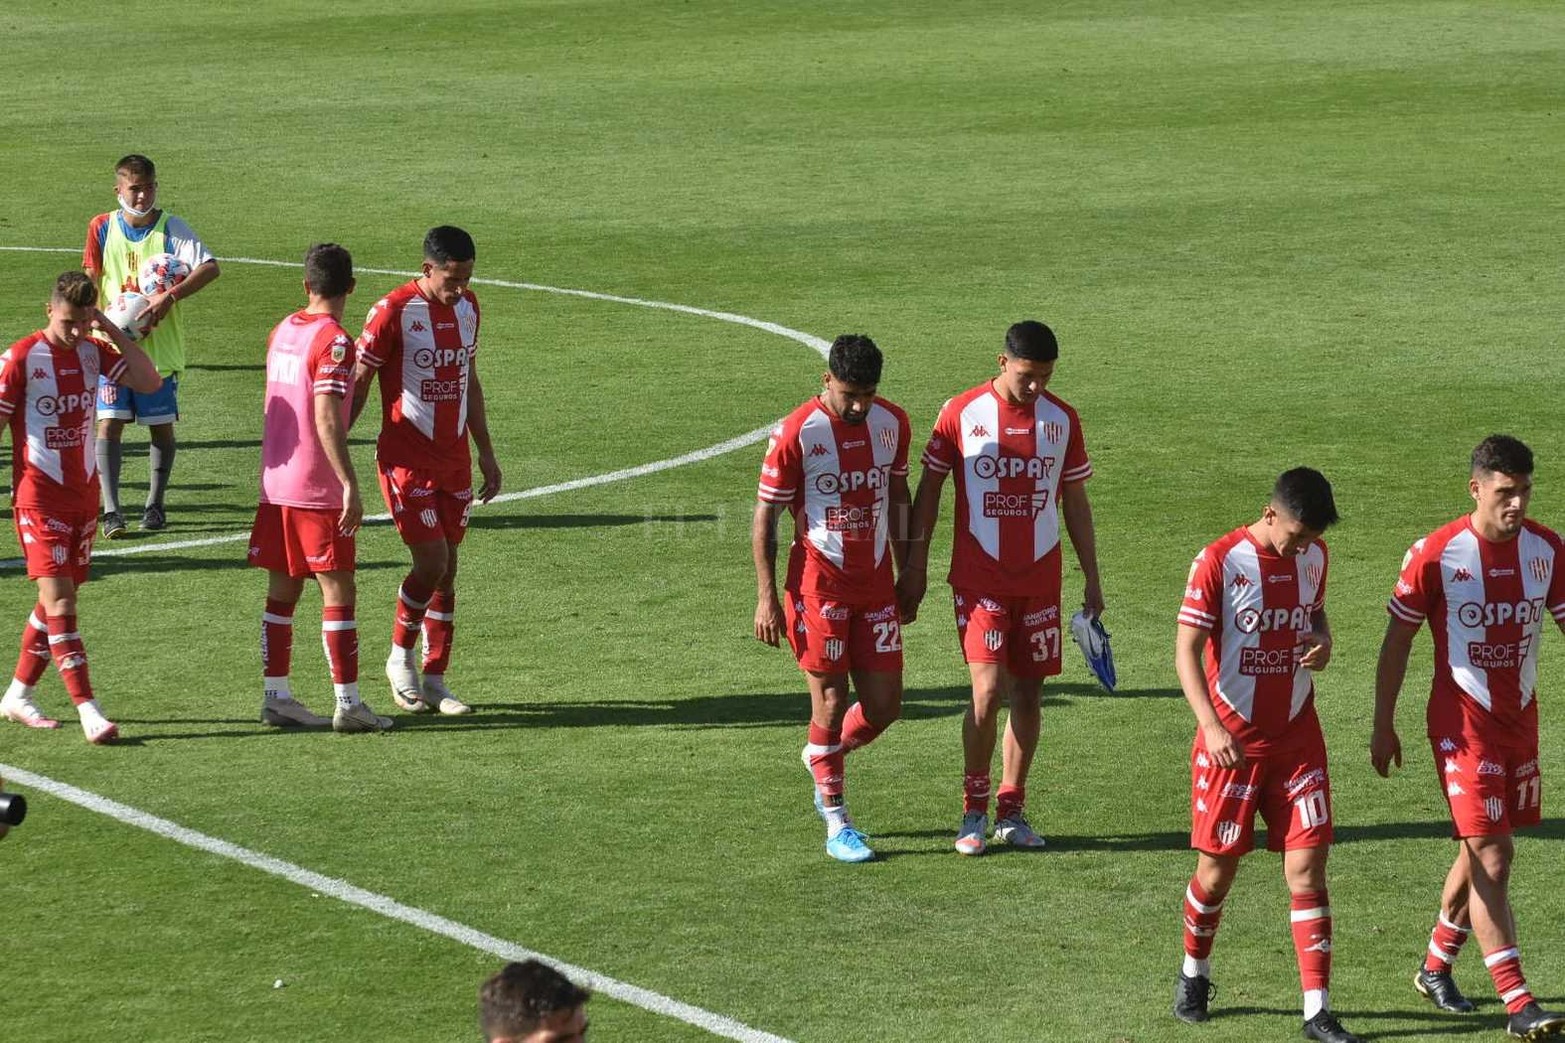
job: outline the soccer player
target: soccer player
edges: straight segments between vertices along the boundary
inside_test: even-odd
[[[801,755],[814,780],[816,809],[826,823],[826,852],[842,862],[865,862],[875,857],[864,835],[854,826],[844,796],[844,761],[848,752],[869,744],[900,716],[902,695],[902,644],[892,565],[905,561],[908,505],[907,460],[911,429],[904,410],[876,395],[884,361],[880,350],[867,335],[842,335],[831,345],[823,390],[784,418],[773,432],[763,464],[750,538],[759,594],[753,629],[758,640],[777,648],[785,635],[807,682],[812,706],[807,742]],[[785,507],[794,517],[795,529],[784,587],[787,599],[780,604],[775,580],[778,516]],[[850,705],[850,682],[859,699]]]
[[[393,724],[361,702],[358,691],[358,642],[355,615],[355,535],[363,516],[362,498],[347,446],[349,391],[354,364],[353,342],[340,323],[347,298],[355,286],[351,255],[337,243],[310,246],[304,261],[307,306],[284,319],[271,333],[268,349],[260,500],[249,546],[249,563],[269,571],[269,583],[262,623],[261,655],[264,693],[260,719],[268,725],[316,727],[326,724],[293,697],[289,678],[295,608],[308,578],[314,577],[323,592],[322,635],[337,701],[331,724],[337,732],[384,731]]]
[[[1025,786],[1041,727],[1040,699],[1043,680],[1061,670],[1061,513],[1085,579],[1084,607],[1094,617],[1104,609],[1091,508],[1084,483],[1093,474],[1076,411],[1047,390],[1059,353],[1055,333],[1044,323],[1028,320],[1010,326],[996,376],[944,403],[922,458],[923,472],[914,502],[908,563],[899,581],[899,599],[905,620],[912,623],[926,590],[929,547],[945,478],[955,472],[956,523],[950,571],[959,641],[972,681],[972,701],[964,720],[963,813],[954,848],[965,856],[986,851],[992,763],[1000,706],[1011,705],[1002,752],[1003,775],[997,798],[994,840],[1023,848],[1042,848],[1046,843],[1025,817]]]
[[[98,478],[90,444],[99,374],[147,393],[162,383],[153,360],[97,309],[98,293],[91,279],[79,271],[59,275],[47,304],[48,326],[12,344],[0,359],[0,418],[9,424],[13,451],[13,515],[29,578],[37,582],[39,598],[22,633],[21,652],[13,680],[0,702],[0,717],[35,728],[57,728],[59,722],[44,715],[31,698],[52,656],[90,743],[106,743],[117,737],[118,727],[104,717],[94,697],[82,638],[77,625],[77,591],[89,575],[92,542],[97,528]],[[93,326],[113,344],[106,344],[92,335]]]
[[[1532,492],[1533,454],[1525,444],[1507,435],[1490,435],[1473,450],[1468,487],[1475,508],[1415,543],[1407,553],[1389,608],[1390,619],[1378,662],[1371,753],[1373,766],[1382,777],[1403,760],[1394,714],[1414,638],[1426,620],[1434,641],[1434,675],[1427,710],[1427,728],[1436,769],[1460,846],[1446,880],[1427,955],[1413,983],[1416,989],[1444,1011],[1472,1011],[1450,971],[1469,934],[1476,933],[1492,980],[1509,1014],[1509,1035],[1529,1040],[1565,1034],[1565,1015],[1544,1011],[1536,1001],[1522,973],[1516,926],[1507,888],[1515,852],[1513,830],[1540,824],[1541,807],[1536,690],[1538,648],[1546,614],[1565,630],[1565,572],[1560,535],[1525,517]]]
[[[88,227],[82,265],[87,274],[99,283],[100,299],[107,302],[120,292],[137,290],[140,264],[156,254],[171,253],[190,265],[191,273],[179,286],[152,296],[149,314],[156,324],[143,341],[160,374],[160,385],[148,392],[118,385],[105,377],[99,378],[96,462],[102,476],[103,534],[112,540],[126,536],[127,528],[119,500],[123,428],[131,420],[148,427],[151,440],[149,490],[141,521],[143,531],[158,531],[166,526],[165,497],[177,449],[173,426],[179,415],[177,396],[179,381],[186,364],[185,335],[181,310],[175,305],[197,293],[219,276],[218,263],[186,222],[157,208],[157,183],[154,163],[144,155],[128,154],[115,167],[118,210],[93,217]]]
[[[1269,849],[1282,852],[1284,875],[1290,894],[1292,935],[1304,994],[1304,1037],[1329,1043],[1357,1043],[1328,1009],[1332,924],[1325,869],[1332,837],[1330,789],[1325,746],[1314,704],[1313,674],[1328,665],[1333,644],[1325,610],[1328,558],[1321,534],[1338,519],[1330,484],[1320,472],[1302,466],[1281,474],[1259,519],[1210,543],[1195,557],[1178,617],[1174,662],[1181,686],[1199,724],[1192,751],[1192,846],[1199,854],[1184,900],[1184,962],[1177,980],[1173,1013],[1186,1022],[1207,1021],[1210,990],[1209,958],[1224,903],[1244,855],[1253,848],[1255,813],[1267,821]]]
[[[535,959],[510,963],[483,984],[479,994],[479,1021],[484,1043],[585,1043],[589,1024],[585,1008],[591,993],[575,985],[557,970]]]
[[[439,225],[424,238],[422,275],[388,294],[371,308],[358,342],[352,417],[362,411],[372,379],[379,375],[383,419],[376,452],[380,486],[398,533],[411,552],[412,567],[400,586],[386,671],[396,705],[411,713],[467,714],[472,709],[453,694],[444,681],[452,654],[458,548],[466,532],[473,497],[469,435],[477,447],[482,483],[477,496],[485,504],[500,491],[502,478],[491,441],[476,360],[480,317],[478,301],[469,287],[477,254],[471,236],[460,228]],[[421,633],[423,639],[422,676],[413,656]]]

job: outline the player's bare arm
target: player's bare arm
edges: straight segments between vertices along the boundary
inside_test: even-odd
[[[908,558],[909,533],[911,526],[911,496],[906,476],[891,476],[888,483],[889,537],[894,563],[899,576],[904,569]]]
[[[354,534],[362,523],[364,510],[359,486],[349,453],[346,429],[341,421],[339,399],[329,394],[316,394],[313,399],[314,423],[327,459],[337,477],[343,486],[343,501],[338,526],[344,536]]]
[[[757,639],[772,647],[778,647],[783,631],[783,616],[775,581],[775,572],[777,553],[777,522],[781,506],[763,501],[756,504],[752,522],[752,554],[756,570],[758,596],[754,624],[754,632]]]
[[[1378,774],[1387,778],[1391,764],[1402,767],[1402,755],[1399,737],[1395,727],[1395,709],[1404,679],[1412,645],[1419,628],[1394,618],[1388,622],[1376,668],[1374,722],[1370,745],[1371,761]]]
[[[1060,489],[1060,506],[1066,529],[1084,577],[1083,605],[1088,615],[1099,616],[1105,607],[1098,566],[1092,510],[1084,482],[1062,482]]]
[[[1202,662],[1202,655],[1209,637],[1208,631],[1181,623],[1177,626],[1175,660],[1176,671],[1183,693],[1195,716],[1207,751],[1219,767],[1229,769],[1242,767],[1247,761],[1243,745],[1222,723],[1212,703]]]
[[[487,503],[500,492],[502,481],[502,474],[496,458],[488,427],[484,396],[476,365],[476,356],[470,362],[468,397],[469,401],[468,426],[478,451],[478,462],[483,482],[478,492],[478,498],[481,503]]]
[[[100,333],[109,338],[119,350],[127,364],[125,383],[138,393],[150,394],[162,388],[162,378],[153,362],[142,348],[104,315],[101,309],[94,308],[93,323]]]
[[[154,324],[164,318],[175,302],[187,299],[218,278],[220,273],[217,260],[209,259],[196,267],[185,280],[166,291],[152,295],[149,299],[149,312]]]
[[[377,372],[374,368],[357,361],[354,368],[353,377],[352,399],[350,404],[349,425],[350,429],[358,419],[367,401],[371,384]]]
[[[1303,651],[1299,663],[1302,668],[1317,672],[1324,670],[1329,663],[1332,651],[1332,638],[1324,607],[1313,614],[1311,631],[1303,643]]]
[[[897,599],[903,625],[911,623],[916,619],[920,605],[927,591],[927,567],[930,550],[930,539],[938,516],[940,499],[947,474],[925,467],[912,503],[908,525],[906,556],[899,571],[896,584]]]

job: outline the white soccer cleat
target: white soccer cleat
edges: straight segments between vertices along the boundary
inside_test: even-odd
[[[427,712],[431,707],[423,698],[422,683],[417,668],[402,657],[400,649],[394,651],[386,664],[386,675],[390,683],[393,699],[397,706],[407,712],[417,714]]]
[[[955,850],[961,854],[971,856],[981,855],[985,852],[987,844],[985,835],[987,831],[988,819],[986,814],[977,811],[964,814],[957,838],[954,843]]]
[[[331,726],[333,719],[316,715],[308,707],[291,697],[266,697],[263,701],[260,713],[261,723],[274,727],[287,728],[325,728]]]
[[[92,744],[99,745],[110,743],[118,737],[117,725],[96,713],[82,713],[81,722],[87,741]]]
[[[337,707],[332,720],[333,730],[339,733],[384,732],[393,728],[393,719],[379,716],[365,703],[361,701],[350,708]]]
[[[58,720],[47,717],[31,700],[28,695],[12,690],[0,699],[0,717],[27,727],[39,729],[56,729],[61,725]]]
[[[428,706],[435,706],[442,715],[463,715],[473,713],[472,707],[455,696],[445,684],[442,676],[426,675],[423,680],[421,688],[424,703]]]
[[[1046,840],[1031,827],[1024,815],[1019,813],[997,820],[992,837],[996,842],[1004,843],[1016,848],[1033,849],[1040,849],[1046,846]]]

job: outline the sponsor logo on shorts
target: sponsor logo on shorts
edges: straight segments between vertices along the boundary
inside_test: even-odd
[[[832,621],[845,621],[851,619],[851,609],[847,606],[839,605],[832,603],[824,603],[817,613],[821,619]],[[803,611],[803,603],[801,602],[799,610]]]
[[[1237,842],[1242,836],[1242,828],[1237,821],[1225,820],[1218,823],[1216,830],[1217,838],[1223,847],[1230,846]]]
[[[1287,795],[1290,800],[1302,793],[1321,787],[1325,782],[1325,769],[1315,768],[1288,781],[1286,788]]]
[[[824,648],[826,656],[829,660],[835,661],[841,659],[845,651],[845,644],[841,639],[835,638],[827,638]]]
[[[435,489],[425,486],[415,486],[403,491],[404,495],[410,498],[425,498],[435,496]]]
[[[1517,779],[1530,777],[1538,774],[1538,763],[1536,758],[1523,763],[1516,768],[1513,773],[1513,777]]]
[[[1223,788],[1222,797],[1226,799],[1235,799],[1241,801],[1248,801],[1254,799],[1259,793],[1259,786],[1246,784],[1230,783]]]
[[[898,614],[897,607],[894,603],[876,610],[865,613],[863,618],[868,622],[884,622],[896,619]]]
[[[1491,796],[1485,798],[1484,803],[1485,813],[1491,822],[1499,823],[1503,820],[1505,810],[1503,801],[1498,797]]]
[[[49,531],[66,534],[70,534],[74,532],[74,528],[68,523],[53,517],[47,517],[44,522],[45,526]]]
[[[998,601],[987,597],[981,597],[978,601],[978,607],[986,612],[997,613],[1002,612],[1003,608]]]
[[[1491,761],[1480,759],[1477,769],[1478,776],[1499,776],[1503,777],[1506,773],[1504,766]]]
[[[994,629],[985,630],[983,639],[985,646],[990,652],[998,652],[1004,641],[1004,632]]]
[[[1059,619],[1059,606],[1048,606],[1043,609],[1023,616],[1022,623],[1026,626],[1038,626]]]

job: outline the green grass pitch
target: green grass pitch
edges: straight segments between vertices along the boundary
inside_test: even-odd
[[[888,353],[883,392],[909,409],[920,447],[942,400],[987,375],[1007,323],[1038,316],[1061,334],[1057,390],[1080,410],[1097,474],[1090,484],[1123,694],[1102,696],[1074,657],[1049,696],[1030,800],[1048,852],[956,857],[964,675],[941,585],[907,635],[907,717],[848,764],[852,806],[885,859],[859,868],[828,861],[797,756],[808,708],[792,661],[749,637],[754,592],[747,541],[760,446],[654,475],[480,509],[463,553],[453,687],[481,709],[467,720],[407,719],[388,737],[273,734],[255,723],[262,582],[234,543],[102,560],[80,610],[97,688],[128,741],[89,749],[72,722],[55,734],[0,726],[0,759],[803,1043],[878,1041],[1242,1041],[1296,1038],[1298,991],[1278,859],[1257,854],[1243,870],[1214,952],[1218,1019],[1193,1030],[1167,1014],[1178,956],[1191,722],[1170,665],[1179,587],[1195,550],[1256,513],[1276,472],[1306,462],[1333,478],[1345,522],[1331,534],[1335,660],[1318,685],[1336,796],[1334,1008],[1369,1039],[1496,1038],[1503,1012],[1472,952],[1457,977],[1484,1005],[1465,1021],[1440,1016],[1410,990],[1451,851],[1421,727],[1430,645],[1420,638],[1400,717],[1409,766],[1387,783],[1367,763],[1373,665],[1395,568],[1409,542],[1463,510],[1464,454],[1494,429],[1522,435],[1540,457],[1534,516],[1565,524],[1565,433],[1561,427],[1565,10],[1556,3],[1070,0],[1055,2],[475,2],[444,6],[254,0],[137,11],[15,0],[2,8],[0,247],[79,247],[88,217],[111,206],[112,162],[135,150],[158,161],[162,204],[188,220],[221,257],[297,260],[312,241],[342,241],[363,268],[412,269],[426,227],[458,222],[477,237],[480,276],[667,301],[756,317],[822,336],[868,331]],[[7,1039],[472,1041],[474,992],[495,958],[37,793],[30,818],[0,849],[0,1033]],[[767,424],[812,393],[824,364],[809,348],[770,333],[687,314],[482,286],[489,415],[510,491],[675,457]],[[224,262],[222,278],[187,307],[192,345],[167,543],[244,531],[253,512],[265,333],[301,299],[297,270]],[[1544,828],[1522,842],[1515,893],[1528,975],[1547,1002],[1565,1001],[1561,798],[1547,795]],[[368,699],[392,708],[377,674],[406,553],[385,525],[361,536],[360,615]],[[73,257],[0,251],[0,331],[7,343],[39,325],[48,283]],[[711,1039],[700,1030],[603,997],[593,1002],[594,1038],[655,1043]],[[1562,641],[1547,637],[1542,662],[1545,778],[1565,780]],[[330,702],[309,594],[300,610],[294,685],[317,708]],[[0,574],[0,635],[19,633],[33,591],[14,568]],[[349,312],[352,327],[398,278],[365,275]],[[130,435],[126,499],[145,490],[144,436]],[[370,424],[353,432],[360,474],[369,474]],[[69,715],[54,676],[39,698]]]

